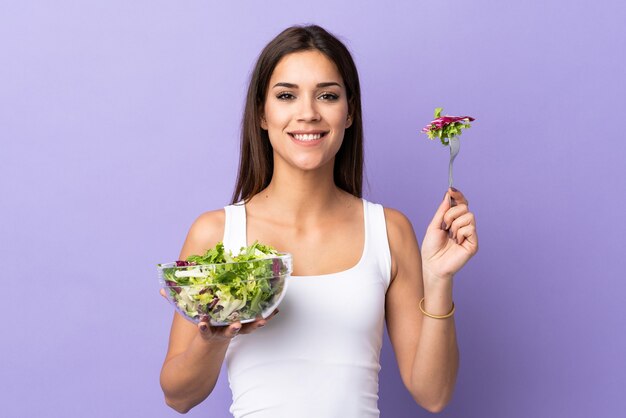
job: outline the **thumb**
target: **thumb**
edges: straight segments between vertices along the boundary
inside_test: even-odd
[[[431,222],[428,227],[428,229],[445,230],[449,225],[443,225],[444,220],[443,219],[446,212],[450,207],[449,191],[446,191],[443,200],[440,204]]]

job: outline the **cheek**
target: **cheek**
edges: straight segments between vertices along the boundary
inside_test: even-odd
[[[344,127],[347,119],[348,113],[348,107],[346,102],[344,105],[340,107],[333,109],[326,114],[326,119],[334,125]]]
[[[346,128],[346,123],[348,118],[348,114],[347,109],[346,111],[336,112],[330,115],[328,115],[327,121],[336,129],[342,130]]]
[[[275,129],[281,129],[289,120],[289,115],[287,111],[278,107],[274,107],[270,105],[265,107],[265,113],[270,130]]]

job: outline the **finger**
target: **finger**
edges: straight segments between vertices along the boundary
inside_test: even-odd
[[[279,309],[277,307],[272,313],[265,318],[267,320],[271,319],[272,318],[279,313]]]
[[[161,288],[159,292],[161,296],[165,298],[166,299],[168,299],[166,293],[165,294],[165,289]]]
[[[462,192],[455,188],[451,186],[448,190],[452,199],[457,205],[459,204],[463,204],[468,205],[468,201]]]
[[[266,324],[267,326],[268,319],[262,319],[262,318],[254,321],[250,323],[245,324],[242,329],[240,333],[241,334],[248,334],[260,328],[263,328]]]
[[[453,195],[449,195],[449,201],[450,207],[454,207],[457,206],[458,203],[457,202],[452,196]]]
[[[224,332],[224,335],[230,338],[233,338],[238,335],[242,333],[243,328],[242,324],[238,321],[234,323],[233,323],[228,326]]]
[[[473,213],[469,212],[464,213],[451,219],[450,220],[449,238],[456,239],[458,229],[462,227],[470,224],[475,223],[474,217]],[[452,208],[455,209],[457,208]]]
[[[203,338],[211,339],[212,338],[226,338],[230,339],[234,338],[238,334],[242,327],[239,322],[234,323],[227,326],[215,326],[211,325],[208,318],[203,318],[198,324],[199,331]]]
[[[428,229],[446,230],[448,226],[444,224],[443,218],[446,211],[450,209],[449,192],[447,191],[444,196],[443,200],[440,204],[433,217],[431,222],[428,227]]]
[[[268,317],[269,318],[267,319],[272,318],[277,315],[280,311],[277,307],[274,312]]]
[[[245,324],[239,334],[248,334],[254,331],[267,325],[267,324],[274,316],[278,314],[279,310],[275,309],[267,318],[263,318],[259,316],[256,320],[250,323]]]
[[[469,212],[468,207],[464,204],[460,204],[447,210],[444,215],[443,220],[444,224],[446,225],[449,230],[456,219]]]
[[[264,319],[266,325],[274,316],[275,316],[280,312],[278,308],[276,308],[268,317]],[[260,323],[260,320],[259,321]]]
[[[204,335],[210,335],[211,333],[211,327],[209,323],[205,321],[202,321],[198,323],[198,328],[200,332]]]
[[[456,241],[458,245],[462,245],[470,250],[474,255],[478,250],[478,238],[476,232],[476,228],[474,224],[470,224],[460,228],[457,233]]]
[[[254,321],[251,325],[251,331],[252,331],[256,329],[264,327],[266,325],[267,325],[268,320],[266,319],[262,319],[260,320]]]
[[[203,337],[209,338],[215,335],[217,330],[216,331],[215,327],[210,324],[210,318],[206,315],[201,317],[200,321],[198,324],[198,328]]]
[[[240,335],[245,334],[249,334],[257,328],[256,324],[256,320],[255,322],[247,323],[242,325],[241,329],[239,332]]]

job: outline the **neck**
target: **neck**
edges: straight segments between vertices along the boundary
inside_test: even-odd
[[[296,169],[285,164],[280,167],[275,166],[272,179],[268,187],[252,198],[250,203],[268,215],[274,213],[288,223],[297,222],[301,224],[307,220],[313,221],[318,220],[329,213],[344,201],[348,194],[334,184],[334,160],[316,170],[307,171]]]

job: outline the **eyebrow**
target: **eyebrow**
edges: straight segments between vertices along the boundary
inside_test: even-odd
[[[297,89],[298,85],[296,84],[284,82],[280,82],[276,84],[271,88],[279,87],[292,88]],[[342,87],[339,83],[335,82],[324,82],[316,84],[316,87],[321,88],[332,86],[335,86]]]

